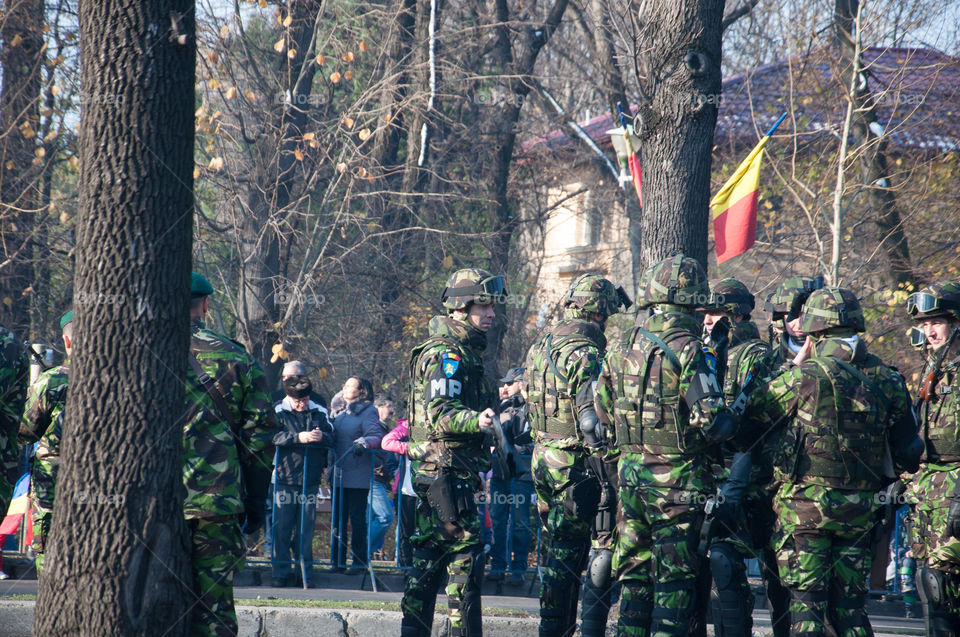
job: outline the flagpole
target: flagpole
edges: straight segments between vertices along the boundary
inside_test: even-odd
[[[787,112],[784,112],[772,126],[763,137],[768,137],[772,135],[787,116]]]

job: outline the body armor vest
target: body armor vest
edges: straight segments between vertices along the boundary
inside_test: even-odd
[[[883,380],[882,371],[887,369],[877,357],[870,355],[859,367],[831,356],[811,358],[809,363],[816,366],[829,382],[830,390],[822,395],[817,388],[809,397],[801,396],[798,412],[787,435],[783,449],[785,454],[777,464],[779,477],[787,482],[811,484],[854,490],[876,490],[882,488],[887,456],[887,426],[889,407],[886,397],[876,381]],[[819,387],[819,374],[812,380]]]
[[[569,326],[574,328],[567,333],[556,335],[551,332],[545,333],[530,350],[528,365],[529,381],[527,392],[530,424],[532,430],[565,438],[572,437],[583,439],[579,430],[577,408],[575,403],[576,397],[571,394],[567,376],[572,356],[583,348],[601,349],[590,333],[598,333],[599,327],[584,321],[565,321],[557,327]]]
[[[450,337],[434,335],[412,350],[410,362],[411,389],[408,402],[411,443],[430,443],[423,459],[439,467],[451,467],[471,471],[489,468],[489,451],[484,449],[481,440],[483,433],[460,434],[441,433],[429,419],[427,411],[428,398],[426,394],[430,360],[444,350],[460,355],[462,389],[456,400],[469,409],[481,411],[489,406],[490,393],[486,389],[482,359],[472,350]]]
[[[699,431],[688,427],[689,409],[679,392],[679,381],[682,371],[681,363],[675,354],[697,338],[684,328],[669,329],[654,336],[635,327],[616,349],[611,359],[611,372],[615,372],[615,426],[617,447],[627,452],[661,454],[688,454],[703,450],[705,441]],[[660,343],[667,346],[665,351]]]
[[[942,376],[938,381],[929,399],[921,402],[919,412],[925,441],[927,462],[960,462],[960,359],[956,358],[948,364],[942,366]],[[933,363],[929,361],[921,377],[921,381],[926,378]]]

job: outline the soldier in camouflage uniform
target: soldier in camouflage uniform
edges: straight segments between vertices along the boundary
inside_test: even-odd
[[[638,288],[639,305],[650,312],[638,315],[636,326],[619,345],[606,352],[595,401],[600,421],[615,428],[619,462],[619,508],[613,568],[622,586],[618,636],[688,635],[697,601],[698,578],[705,565],[697,552],[703,515],[703,504],[716,488],[711,462],[719,460],[719,445],[736,434],[736,420],[724,404],[722,392],[714,371],[716,363],[704,349],[699,338],[701,327],[693,312],[709,299],[705,272],[698,262],[677,253],[645,270]]]
[[[29,365],[26,353],[14,334],[4,327],[0,325],[0,520],[6,512],[11,502],[14,484],[17,479],[18,459],[17,433],[23,411],[29,376]]]
[[[587,563],[592,535],[594,551],[585,585],[581,633],[586,637],[604,635],[611,597],[611,566],[617,457],[608,455],[606,436],[594,409],[594,389],[606,345],[605,330],[608,317],[631,305],[623,290],[597,274],[584,274],[574,281],[565,298],[563,318],[540,335],[527,354],[529,418],[535,439],[532,468],[545,549],[543,557],[539,635],[556,637],[574,634],[581,576]]]
[[[192,542],[191,554],[194,600],[192,607],[191,634],[195,636],[236,636],[238,628],[234,607],[232,581],[245,556],[244,532],[251,534],[262,525],[274,451],[272,442],[276,425],[263,371],[241,345],[206,328],[203,320],[213,288],[203,276],[194,273],[191,278],[191,339],[186,385],[186,412],[183,434],[185,503],[184,511]]]
[[[763,565],[763,573],[775,635],[781,637],[789,632],[789,594],[780,582],[775,555],[770,544],[774,521],[772,502],[773,465],[770,456],[762,454],[762,447],[753,445],[739,452],[730,444],[724,447],[725,479],[720,488],[721,497],[712,526],[713,538],[709,555],[714,586],[713,620],[717,637],[750,636],[752,628],[752,613],[754,598],[747,581],[744,559],[758,557]],[[760,339],[759,331],[750,318],[755,305],[754,297],[743,283],[733,277],[712,282],[709,303],[703,310],[704,324],[704,342],[716,350],[725,402],[737,415],[741,413],[751,392],[771,375],[772,356],[770,347]]]
[[[482,632],[481,588],[484,564],[476,495],[484,491],[478,474],[491,468],[489,434],[494,426],[495,390],[484,374],[482,355],[486,345],[486,334],[495,316],[494,306],[506,295],[503,278],[476,268],[456,271],[448,281],[441,298],[448,316],[435,316],[429,321],[429,339],[412,350],[410,365],[411,388],[409,400],[411,442],[407,450],[418,500],[412,542],[413,566],[407,577],[401,607],[403,615],[401,629],[402,637],[430,636],[437,592],[445,568],[449,575],[447,588],[451,636],[480,636]]]
[[[778,365],[790,360],[800,351],[804,343],[804,336],[800,330],[800,314],[803,304],[812,292],[823,287],[823,276],[815,277],[798,276],[786,279],[766,299],[764,309],[771,313],[771,321],[768,327],[770,345],[773,349]]]
[[[878,492],[903,471],[916,471],[922,449],[904,380],[898,372],[867,351],[858,334],[866,329],[857,297],[847,289],[828,287],[813,292],[803,307],[800,327],[808,338],[793,366],[750,395],[742,421],[758,439],[763,435],[774,457],[776,478],[780,484],[774,504],[778,519],[775,541],[782,580],[791,591],[791,635],[824,635],[827,620],[841,637],[861,637],[873,634],[864,607],[871,562],[871,543],[880,504]]]
[[[32,463],[30,489],[34,535],[32,547],[36,555],[35,565],[38,573],[42,572],[46,538],[50,532],[57,475],[60,458],[60,446],[63,424],[63,412],[66,400],[70,359],[73,341],[73,310],[64,314],[60,322],[66,357],[62,365],[43,371],[29,390],[20,426],[20,442],[26,446],[38,442]]]
[[[933,284],[908,297],[907,310],[926,336],[925,361],[916,405],[925,443],[925,455],[913,490],[916,503],[914,512],[915,530],[919,538],[913,545],[914,555],[922,567],[917,574],[917,585],[922,601],[927,634],[936,637],[960,635],[960,401],[960,284],[951,281]]]

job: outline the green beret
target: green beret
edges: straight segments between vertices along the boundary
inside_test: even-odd
[[[73,310],[71,309],[64,314],[61,318],[60,323],[60,328],[62,329],[73,320]]]
[[[214,291],[213,287],[205,277],[199,273],[193,272],[191,275],[191,297],[199,297],[212,295]]]

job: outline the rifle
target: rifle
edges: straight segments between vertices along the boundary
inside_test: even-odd
[[[33,345],[26,341],[24,341],[23,346],[32,357],[40,366],[43,372],[52,367],[52,364],[48,363],[44,357],[38,352],[34,349]]]
[[[960,327],[955,327],[952,331],[949,339],[937,356],[935,364],[925,378],[916,406],[919,407],[922,402],[926,402],[930,400],[935,392],[936,386],[942,376],[940,368],[957,335],[960,334]]]
[[[511,467],[509,461],[511,457],[514,458],[514,469],[516,465],[515,458],[517,454],[515,447],[506,437],[499,419],[499,414],[495,414],[491,428],[491,436],[497,463],[500,470],[505,479],[510,479],[515,472]]]

